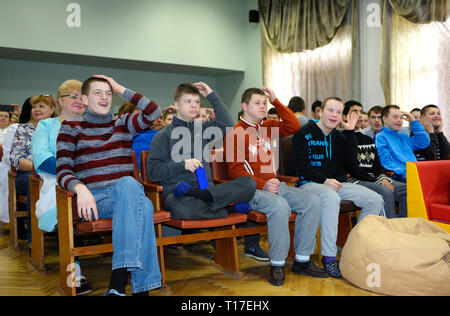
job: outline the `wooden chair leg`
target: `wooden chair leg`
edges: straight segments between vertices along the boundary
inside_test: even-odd
[[[17,219],[16,215],[17,211],[17,200],[15,184],[14,177],[10,174],[8,174],[9,197],[9,206],[10,228],[10,246],[16,251],[20,250],[19,249],[18,240],[17,223]]]
[[[38,224],[38,220],[36,214],[36,203],[39,198],[40,184],[40,180],[32,177],[30,177],[30,203],[31,225],[31,254],[29,262],[34,269],[39,273],[45,273],[46,269],[44,263],[44,232],[39,229]]]
[[[234,235],[233,237],[227,238],[217,239],[215,242],[216,247],[215,254],[215,264],[220,267],[220,269],[231,274],[236,277],[242,278],[244,273],[240,272],[239,266],[237,246],[237,239]],[[235,224],[232,227],[233,231],[235,228]],[[220,228],[215,230],[221,230]]]
[[[158,259],[161,273],[161,282],[163,287],[167,286],[166,279],[165,261],[164,254],[164,246],[157,246]],[[155,227],[156,238],[158,239],[158,238],[162,237],[162,225],[160,224],[156,224]]]
[[[290,242],[290,246],[288,255],[288,259],[295,260],[294,242],[295,227],[295,223],[290,222],[289,225]]]
[[[64,193],[57,190],[57,206],[58,228],[59,246],[60,268],[60,279],[59,290],[64,294],[70,296],[76,296],[75,279],[75,267],[73,251],[74,251],[73,223],[72,214],[72,199],[66,196]]]

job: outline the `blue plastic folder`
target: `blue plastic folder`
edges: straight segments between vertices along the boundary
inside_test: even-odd
[[[208,181],[204,167],[196,169],[195,170],[199,187],[199,189],[203,189],[208,188],[209,184],[208,185]]]

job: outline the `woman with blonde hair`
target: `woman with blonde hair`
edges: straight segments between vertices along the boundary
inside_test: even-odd
[[[77,80],[66,80],[58,89],[56,99],[57,102],[56,107],[57,117],[41,120],[37,126],[33,136],[31,144],[33,164],[36,171],[43,181],[38,202],[36,204],[36,215],[38,219],[38,225],[41,230],[48,232],[54,231],[57,227],[56,193],[55,188],[57,184],[56,177],[56,142],[62,122],[76,119],[84,113],[84,106],[81,99],[81,82]],[[77,295],[85,294],[92,291],[91,287],[84,277],[77,275],[76,287]],[[80,271],[77,267],[76,273]]]

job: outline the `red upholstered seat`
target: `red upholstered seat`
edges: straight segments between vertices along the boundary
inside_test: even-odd
[[[430,212],[431,220],[433,220],[443,222],[450,223],[450,205],[438,204],[431,204],[430,207]]]

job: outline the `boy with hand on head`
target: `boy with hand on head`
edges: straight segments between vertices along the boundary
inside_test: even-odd
[[[285,260],[288,255],[290,245],[289,218],[292,212],[298,213],[295,224],[294,245],[296,256],[292,271],[315,277],[328,277],[327,273],[310,261],[310,255],[314,252],[315,238],[319,223],[321,211],[321,202],[318,196],[297,188],[290,186],[276,178],[277,168],[275,168],[278,138],[292,134],[300,129],[300,122],[290,109],[279,102],[273,91],[267,88],[252,88],[246,90],[242,97],[243,114],[233,130],[226,137],[224,148],[226,155],[229,175],[234,178],[242,176],[249,176],[253,178],[258,186],[256,192],[250,203],[251,208],[267,215],[268,235],[270,248],[269,255],[271,262],[269,281],[272,285],[279,286],[283,285],[285,280]],[[264,92],[268,93],[270,102],[275,108],[282,121],[274,120],[263,120],[267,109],[267,98]]]
[[[349,200],[362,209],[358,221],[370,214],[379,215],[383,210],[383,201],[381,196],[373,191],[359,185],[346,182],[346,170],[348,165],[356,165],[355,151],[356,145],[354,130],[358,117],[358,113],[352,113],[348,118],[347,122],[343,123],[344,129],[342,133],[336,129],[341,120],[344,106],[340,98],[332,97],[326,99],[322,104],[321,119],[317,122],[311,121],[294,135],[292,146],[292,160],[293,170],[299,178],[298,186],[309,193],[320,195],[322,205],[321,224],[321,244],[322,262],[327,272],[333,277],[340,278],[339,265],[336,258],[337,252],[336,244],[338,229],[338,220],[341,200]]]
[[[384,125],[381,129],[380,133],[376,135],[375,142],[382,166],[386,169],[395,173],[394,179],[399,181],[406,182],[406,162],[410,162],[417,161],[413,151],[426,148],[430,145],[430,138],[421,123],[414,119],[411,113],[402,111],[397,105],[389,105],[383,108],[382,117]],[[399,132],[403,124],[403,120],[409,121],[411,130],[414,135],[410,137],[409,135]]]
[[[374,140],[370,137],[359,132],[355,132],[357,146],[354,153],[357,158],[355,165],[349,167],[347,171],[349,172],[351,177],[347,181],[361,185],[378,193],[383,197],[385,214],[389,218],[397,218],[395,201],[399,202],[399,217],[407,217],[406,188],[406,184],[392,179],[385,174],[385,171],[380,162]],[[354,101],[349,101],[345,103],[343,115],[347,117],[353,113],[361,113],[363,108],[360,102]]]
[[[148,291],[161,286],[161,277],[156,248],[156,242],[153,221],[153,207],[151,202],[146,198],[143,187],[133,176],[132,143],[134,134],[151,126],[153,121],[161,115],[161,110],[156,104],[145,97],[120,85],[111,78],[104,76],[95,76],[84,81],[82,87],[82,100],[87,109],[80,118],[62,122],[57,141],[57,157],[56,162],[57,178],[59,185],[77,195],[78,216],[86,221],[90,221],[105,218],[113,218],[113,230],[112,241],[114,250],[112,264],[112,273],[109,288],[104,295],[111,296],[124,296],[127,279],[127,271],[131,272],[131,282],[133,295],[148,295]],[[112,93],[118,93],[138,107],[142,112],[123,115],[115,120],[111,111]]]
[[[217,185],[213,184],[209,160],[210,150],[218,140],[222,141],[228,127],[233,127],[233,120],[226,107],[215,91],[202,81],[194,84],[180,84],[175,91],[174,104],[176,111],[172,123],[154,137],[147,162],[149,177],[152,181],[160,182],[163,186],[163,202],[164,208],[170,211],[173,219],[207,219],[227,217],[229,211],[249,212],[248,201],[253,197],[255,190],[255,181],[250,177],[241,177],[232,181]],[[212,121],[195,120],[199,114],[200,104],[200,95],[206,97],[213,106],[216,118]],[[197,176],[204,169],[203,183],[199,183]],[[212,136],[215,136],[214,141],[210,140]],[[234,204],[234,209],[228,206]]]
[[[421,109],[420,121],[425,129],[429,135],[430,139],[430,146],[424,149],[416,151],[414,153],[418,161],[423,160],[443,160],[448,159],[448,155],[450,154],[450,145],[447,139],[443,133],[443,124],[441,114],[439,108],[435,105],[430,104]]]

